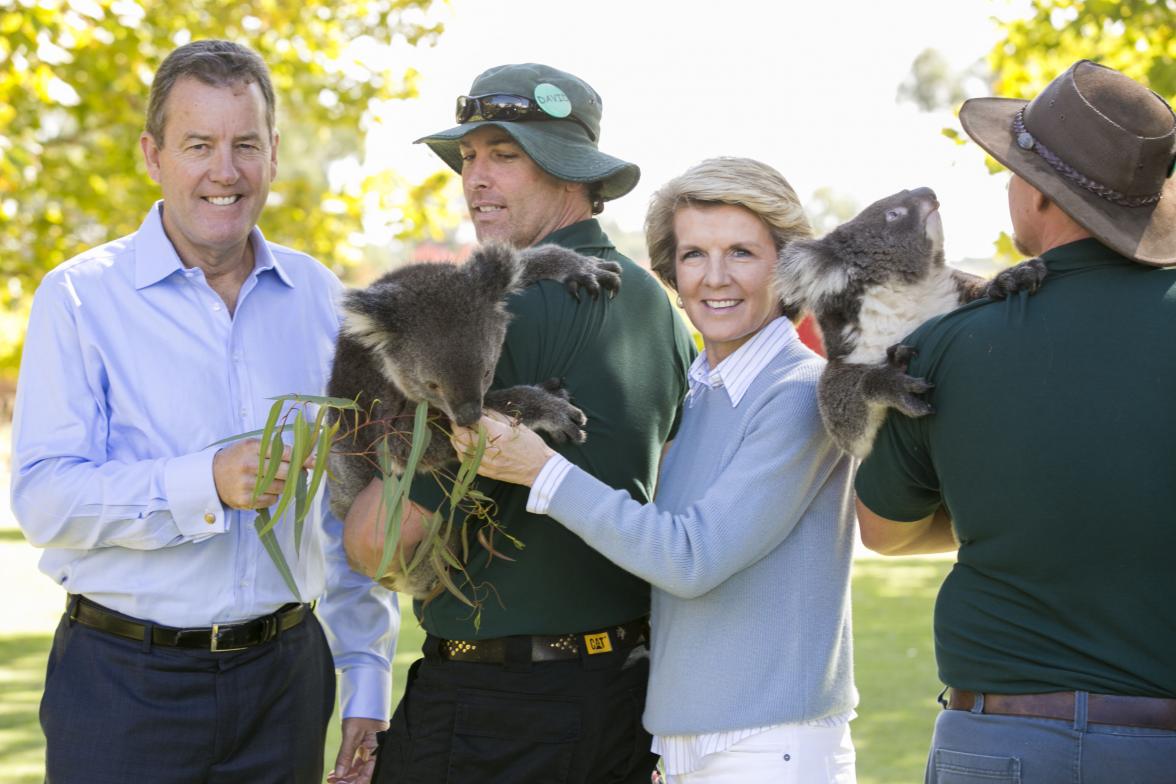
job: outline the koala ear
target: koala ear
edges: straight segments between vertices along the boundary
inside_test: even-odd
[[[464,267],[471,278],[474,290],[504,297],[518,286],[522,265],[518,253],[508,244],[497,242],[490,242],[477,247]]]
[[[780,252],[776,278],[776,293],[783,302],[798,305],[808,309],[815,308],[822,297],[839,293],[849,284],[849,274],[844,265],[838,264],[826,244],[826,240],[797,239],[788,243]]]
[[[372,349],[377,349],[395,336],[394,320],[387,317],[395,312],[400,287],[395,284],[380,284],[366,289],[358,289],[349,291],[344,295],[341,306],[342,316],[341,333]]]

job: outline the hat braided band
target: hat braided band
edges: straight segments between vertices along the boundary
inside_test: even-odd
[[[1066,163],[1053,152],[1038,141],[1026,130],[1023,120],[1023,108],[1013,117],[1012,130],[1016,142],[1022,149],[1034,151],[1064,177],[1070,181],[1090,191],[1105,200],[1124,207],[1142,207],[1157,203],[1161,197],[1161,192],[1145,196],[1130,196],[1117,191],[1094,180],[1079,172]]]

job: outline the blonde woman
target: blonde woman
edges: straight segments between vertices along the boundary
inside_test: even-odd
[[[653,270],[677,293],[682,307],[703,338],[705,350],[690,368],[690,388],[677,438],[666,450],[655,501],[644,506],[568,462],[527,428],[484,417],[492,441],[479,471],[488,477],[531,486],[528,510],[551,516],[605,556],[653,585],[651,676],[644,720],[672,784],[761,781],[854,782],[854,753],[848,726],[858,697],[853,683],[849,580],[854,533],[848,460],[828,438],[818,414],[815,388],[825,362],[799,341],[792,321],[799,314],[777,298],[772,284],[777,253],[789,240],[812,233],[793,189],[775,169],[751,159],[721,158],[703,161],[655,193],[645,223]],[[467,451],[476,434],[467,430],[454,435],[455,449]]]

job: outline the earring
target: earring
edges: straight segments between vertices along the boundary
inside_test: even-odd
[[[680,308],[684,308],[684,302],[681,296],[679,295],[676,299],[676,303],[679,309]]]

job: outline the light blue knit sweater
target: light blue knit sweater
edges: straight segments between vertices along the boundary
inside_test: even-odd
[[[858,701],[853,681],[849,583],[854,534],[849,460],[829,440],[818,414],[815,391],[824,362],[795,339],[767,365],[734,408],[724,389],[698,388],[686,405],[679,432],[665,459],[655,504],[642,505],[574,467],[554,494],[548,513],[607,557],[652,584],[652,667],[644,725],[655,735],[695,734],[817,719],[851,710]]]

